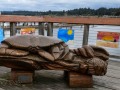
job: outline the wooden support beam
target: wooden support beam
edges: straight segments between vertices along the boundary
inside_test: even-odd
[[[89,25],[84,25],[84,30],[83,37],[83,41],[82,45],[87,45],[88,43],[89,31]]]
[[[53,23],[48,23],[47,34],[47,36],[53,36]]]
[[[11,80],[12,80],[17,83],[25,84],[32,83],[33,82],[34,72],[34,71],[18,70],[16,69],[11,69],[11,78],[10,76]]]
[[[87,88],[92,88],[93,86],[93,80],[92,75],[81,74],[76,72],[70,72],[72,71],[68,72],[68,80],[69,78],[68,82],[70,87],[74,87]]]
[[[14,22],[10,22],[10,36],[16,35],[16,28],[15,24],[17,23]]]
[[[40,22],[39,21],[38,29],[39,27],[39,32],[38,30],[39,35],[44,35],[44,23]]]

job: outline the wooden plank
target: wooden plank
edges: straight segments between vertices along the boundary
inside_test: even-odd
[[[94,85],[93,88],[95,88],[91,90],[114,90],[106,87],[103,87],[98,85]]]
[[[92,16],[88,17],[90,16],[86,17],[81,17],[77,16],[79,17],[76,16],[76,17],[69,16],[65,17],[67,16],[63,17],[55,17],[57,16],[53,17],[49,16],[51,17],[47,16],[45,16],[44,18],[44,22],[49,22],[64,23],[79,24],[88,24],[92,25],[90,24],[95,25],[120,25],[120,18],[116,18],[112,17],[113,18],[107,17],[90,17]]]
[[[0,15],[0,22],[44,22],[44,18],[39,16],[29,16],[15,15]]]
[[[94,78],[93,76],[94,80],[99,80],[97,81],[102,80],[108,82],[114,83],[115,84],[119,84],[120,86],[120,79],[108,76],[94,76]]]
[[[114,90],[120,90],[120,84],[115,83],[113,82],[109,82],[105,80],[97,79],[93,78],[94,85],[98,85],[102,87],[104,87]]]
[[[98,25],[120,25],[120,18],[112,17],[113,18],[109,17],[92,17],[94,16],[90,17],[92,16],[84,17],[76,17],[78,16],[74,17],[76,16],[71,17],[73,16],[58,17],[54,16],[56,17],[46,16],[42,17],[38,16],[25,16],[11,15],[0,15],[0,22],[50,22],[54,23],[52,22],[61,23],[67,23],[82,24],[90,24],[95,25],[93,24]]]
[[[112,77],[120,79],[120,71],[119,70],[109,69],[108,68],[107,73],[106,75]]]
[[[81,45],[87,45],[88,43],[89,31],[89,25],[84,25],[84,29],[83,40],[83,44]]]
[[[120,67],[118,66],[112,65],[108,65],[108,69],[116,70],[120,70]]]
[[[111,65],[120,67],[120,61],[115,61],[109,60],[108,65]]]
[[[116,61],[109,61],[108,66],[107,74],[105,75],[112,77],[120,79],[120,62]]]

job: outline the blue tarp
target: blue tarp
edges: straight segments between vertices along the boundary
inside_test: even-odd
[[[0,30],[0,44],[2,40],[3,42],[4,37],[3,33],[3,29],[1,27]]]

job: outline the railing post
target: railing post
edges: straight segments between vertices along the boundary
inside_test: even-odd
[[[48,23],[47,34],[47,36],[53,36],[53,23]]]
[[[39,30],[39,32],[38,30],[39,35],[44,35],[44,24],[45,23],[39,22],[38,26]]]
[[[10,36],[16,35],[16,29],[15,22],[10,22]]]
[[[84,30],[83,37],[83,41],[82,45],[87,45],[88,43],[89,31],[89,25],[84,25]]]

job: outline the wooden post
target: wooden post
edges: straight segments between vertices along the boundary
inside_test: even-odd
[[[3,28],[3,35],[5,38],[5,30]]]
[[[4,29],[3,30],[3,34],[2,32],[3,36],[5,36],[4,27],[2,24],[4,23],[0,22],[0,28]]]
[[[38,26],[39,30],[39,32],[38,30],[39,35],[44,35],[44,24],[45,23],[39,22]]]
[[[15,22],[10,22],[10,36],[16,35],[16,31]]]
[[[84,29],[83,40],[83,44],[81,45],[87,45],[88,43],[89,31],[89,25],[84,25]]]
[[[21,83],[25,84],[32,83],[33,82],[34,72],[35,71],[30,70],[32,71],[23,70],[11,69],[11,78],[10,76],[11,80],[12,80],[17,83]]]
[[[53,23],[48,23],[47,34],[47,36],[53,36]]]
[[[68,72],[68,78],[69,78],[68,82],[70,87],[74,87],[87,88],[92,88],[93,86],[93,80],[92,75],[81,74],[76,72]]]

